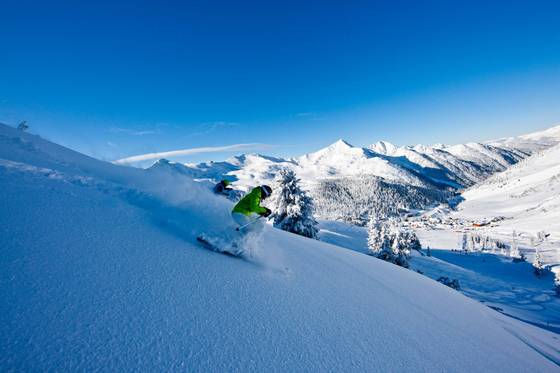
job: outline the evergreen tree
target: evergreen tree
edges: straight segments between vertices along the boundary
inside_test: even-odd
[[[272,217],[274,226],[280,229],[301,235],[307,237],[316,239],[318,231],[317,227],[317,222],[313,216],[313,201],[299,186],[299,180],[293,170],[284,169],[279,171],[276,180],[276,186],[271,197],[270,205],[273,212]]]
[[[476,251],[477,247],[477,245],[476,236],[475,236],[471,234],[468,246],[468,251],[471,253]]]
[[[382,220],[375,214],[371,214],[367,228],[368,234],[368,247],[371,254],[384,260],[393,258],[392,247],[392,241],[389,227],[386,221]]]
[[[543,275],[545,271],[544,265],[541,258],[538,247],[537,249],[536,247],[535,256],[532,264],[533,266],[534,272],[536,276],[540,278]]]
[[[396,215],[400,209],[422,209],[429,205],[446,201],[450,195],[450,191],[443,191],[432,188],[422,187],[389,182],[382,178],[370,175],[334,177],[317,181],[316,186],[309,191],[314,200],[315,210],[315,215],[327,220],[341,220],[365,227],[369,220],[370,211],[375,211],[380,217],[388,217]]]
[[[512,242],[510,252],[510,257],[513,259],[517,259],[517,261],[520,257],[520,254],[518,246],[517,237],[516,231],[514,230],[512,234]]]
[[[399,219],[393,218],[382,220],[376,214],[372,214],[368,226],[368,245],[370,254],[375,256],[383,260],[408,268],[408,261],[411,250],[420,250],[421,246],[416,234],[411,230],[402,226]]]
[[[460,244],[460,248],[463,253],[466,254],[468,253],[468,238],[466,233],[463,233],[461,239]]]
[[[554,283],[555,287],[555,291],[556,295],[560,297],[560,271],[559,271],[555,273]]]
[[[398,223],[393,225],[393,235],[394,239],[393,244],[393,250],[396,254],[395,264],[408,268],[408,259],[409,259],[411,250],[415,250],[419,251],[421,249],[421,245],[419,240],[416,235],[413,231],[407,228],[398,225]]]
[[[500,241],[499,240],[500,255],[505,256],[506,256],[506,244]]]
[[[497,254],[497,242],[494,240],[492,240],[491,243],[490,252],[495,255]]]

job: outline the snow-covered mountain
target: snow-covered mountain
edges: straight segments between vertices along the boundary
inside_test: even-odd
[[[266,227],[260,236],[243,241],[244,248],[253,254],[250,260],[235,259],[200,248],[194,237],[202,231],[212,235],[233,231],[229,215],[232,203],[216,196],[184,174],[166,169],[139,170],[105,163],[0,124],[0,246],[2,253],[0,260],[0,367],[1,371],[96,370],[127,371],[408,371],[554,371],[560,358],[554,346],[556,335],[503,315],[421,275],[362,254]]]
[[[331,145],[314,153],[310,153],[295,159],[295,163],[298,169],[297,175],[305,180],[318,180],[333,177],[359,176],[366,175],[376,176],[393,181],[399,181],[403,183],[419,186],[426,184],[426,180],[422,180],[421,176],[412,172],[401,165],[366,148],[355,147],[343,140],[339,140]]]
[[[549,239],[560,241],[560,144],[539,152],[500,173],[489,178],[485,181],[467,190],[462,196],[464,200],[458,207],[458,216],[480,220],[500,216],[505,218],[495,230],[510,235],[513,230],[529,233],[536,238],[538,232],[543,231],[550,235]]]
[[[560,143],[560,125],[558,125],[547,129],[516,137],[508,137],[488,142],[488,144],[503,147],[515,148],[528,153],[534,153],[545,149]]]
[[[399,147],[385,141],[380,141],[366,148],[356,147],[343,140],[339,140],[324,149],[298,157],[287,159],[250,154],[233,157],[223,162],[181,165],[163,161],[157,162],[151,169],[170,168],[197,179],[207,179],[214,182],[226,177],[234,181],[234,187],[245,191],[259,184],[270,183],[280,168],[291,168],[302,181],[303,185],[317,202],[317,215],[327,219],[340,219],[362,224],[367,217],[367,210],[388,211],[422,208],[445,201],[456,190],[471,186],[497,172],[503,171],[536,151],[560,142],[560,126],[547,130],[515,138],[497,140],[486,143],[471,143],[448,146],[441,144],[430,146],[420,145]],[[342,204],[347,208],[336,208]]]
[[[270,181],[279,168],[292,168],[304,182],[311,185],[321,180],[334,178],[364,176],[376,176],[388,182],[418,186],[429,186],[444,189],[448,187],[457,188],[471,185],[493,173],[502,170],[529,155],[515,149],[482,144],[469,144],[450,147],[434,146],[397,147],[387,142],[377,143],[367,148],[356,147],[343,140],[339,140],[329,146],[318,151],[294,158],[288,159],[275,158],[256,154],[244,155],[232,158],[224,162],[216,162],[193,165],[185,165],[192,169],[192,175],[213,178],[227,176],[233,177],[237,186],[245,189],[257,182]]]
[[[409,163],[409,167],[431,178],[435,181],[440,181],[459,188],[471,185],[496,172],[502,171],[511,165],[526,157],[529,153],[524,152],[517,149],[478,143],[471,143],[448,146],[439,144],[432,146],[421,145],[398,147],[386,142],[379,142],[372,145],[370,149],[391,157],[396,161],[400,158],[406,159]]]
[[[387,181],[420,186],[431,184],[440,186],[467,187],[483,180],[493,173],[502,171],[533,153],[551,146],[560,143],[560,125],[549,129],[518,137],[495,140],[484,143],[471,143],[449,146],[438,144],[431,146],[419,145],[398,147],[386,141],[380,141],[366,148],[356,147],[341,139],[321,150],[291,159],[284,159],[253,154],[234,157],[224,162],[214,162],[195,165],[187,165],[195,175],[213,177],[227,175],[237,179],[236,184],[240,187],[248,187],[248,183],[269,180],[278,168],[292,168],[304,182],[311,183],[316,180],[349,176],[368,175],[380,177]]]
[[[182,173],[188,174],[196,178],[204,178],[217,179],[228,176],[235,180],[234,185],[241,189],[247,189],[258,183],[270,182],[279,169],[286,168],[293,169],[306,184],[311,185],[324,179],[367,175],[381,177],[385,179],[420,186],[432,181],[379,154],[375,153],[368,149],[353,146],[343,140],[339,140],[327,147],[316,152],[307,154],[297,158],[285,159],[257,154],[246,154],[233,157],[223,162],[213,162],[197,164],[184,164],[185,168],[181,169],[182,165],[167,161],[157,162],[151,168],[168,167],[171,163],[175,169]]]

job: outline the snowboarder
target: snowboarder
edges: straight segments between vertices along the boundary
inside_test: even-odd
[[[271,214],[271,210],[260,205],[261,201],[265,199],[271,195],[272,191],[271,187],[267,185],[263,185],[254,188],[251,192],[242,198],[234,207],[231,214],[234,221],[239,225],[238,230],[242,229],[251,230],[250,226],[262,217],[267,217]]]

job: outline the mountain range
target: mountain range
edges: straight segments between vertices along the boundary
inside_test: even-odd
[[[387,141],[379,141],[367,147],[356,147],[341,139],[321,150],[300,156],[286,159],[258,154],[246,154],[233,157],[225,161],[194,164],[182,164],[161,160],[152,165],[151,170],[164,168],[188,175],[196,179],[216,182],[223,178],[229,179],[235,188],[246,191],[256,185],[272,182],[279,169],[286,168],[294,170],[304,186],[317,202],[317,214],[324,218],[363,222],[368,209],[373,207],[381,211],[393,211],[397,209],[424,208],[431,204],[443,202],[458,191],[468,188],[544,149],[560,143],[560,125],[546,130],[516,137],[512,137],[478,143],[474,142],[449,146],[442,144],[431,145],[397,146]],[[336,211],[335,205],[340,202],[342,197],[349,211]]]

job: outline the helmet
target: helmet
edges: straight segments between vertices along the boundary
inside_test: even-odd
[[[272,192],[272,188],[270,186],[266,185],[261,185],[260,188],[261,188],[262,198],[266,198],[270,196]]]

